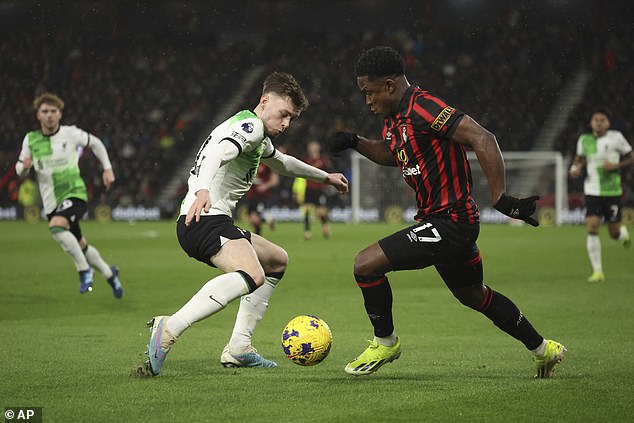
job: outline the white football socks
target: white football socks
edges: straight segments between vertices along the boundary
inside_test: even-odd
[[[621,241],[622,241],[628,238],[629,237],[629,233],[626,226],[625,225],[621,225],[620,228],[618,240]]]
[[[93,267],[100,271],[105,278],[108,279],[112,277],[113,273],[111,269],[107,263],[102,259],[98,250],[92,246],[88,245],[84,253],[89,264]]]
[[[544,338],[542,342],[536,349],[531,350],[534,354],[536,356],[543,356],[546,350],[546,341]]]
[[[167,321],[167,327],[171,333],[178,337],[190,326],[194,323],[210,316],[225,308],[228,303],[241,296],[249,293],[249,286],[240,273],[236,272],[231,272],[216,277],[209,281],[179,310],[170,317]]]
[[[386,337],[374,337],[374,340],[380,345],[388,347],[392,347],[392,346],[396,345],[398,339],[394,332],[392,332],[392,334]]]
[[[240,304],[231,338],[230,337],[229,346],[232,351],[237,352],[246,351],[251,345],[251,337],[268,306],[268,302],[276,286],[280,279],[270,276],[266,276],[264,284],[250,294],[242,297]]]
[[[76,267],[77,271],[82,271],[89,270],[90,267],[78,241],[70,231],[66,230],[52,231],[52,236],[60,245],[63,250],[70,255]]]
[[[602,273],[601,245],[600,239],[598,234],[587,234],[587,250],[590,261],[594,272]]]

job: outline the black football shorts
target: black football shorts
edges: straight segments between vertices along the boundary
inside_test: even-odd
[[[49,221],[55,216],[63,216],[69,221],[70,231],[79,242],[82,238],[82,232],[79,223],[87,211],[87,203],[83,200],[72,197],[64,200],[57,206],[55,210],[47,215]]]
[[[401,230],[378,241],[380,246],[395,270],[404,270],[421,269],[433,265],[450,289],[481,284],[483,279],[481,258],[476,243],[479,232],[479,223],[471,224],[453,222],[449,217],[441,216],[423,220],[417,224]]]
[[[321,189],[313,189],[307,188],[305,192],[304,204],[312,204],[316,206],[326,206],[326,197],[324,193]]]
[[[265,207],[265,202],[263,199],[255,198],[251,198],[253,199],[248,199],[246,200],[247,208],[249,213],[256,213],[261,214],[264,210],[266,206]]]
[[[177,222],[177,238],[182,248],[189,256],[210,266],[214,267],[210,260],[220,249],[226,240],[240,239],[244,238],[251,242],[251,233],[234,225],[233,219],[225,215],[201,216],[199,222],[192,221],[189,226],[185,226],[185,215],[181,215]]]
[[[622,218],[622,213],[620,201],[622,197],[618,196],[593,196],[585,195],[586,217],[591,216],[598,216],[603,218],[607,222],[620,222]]]

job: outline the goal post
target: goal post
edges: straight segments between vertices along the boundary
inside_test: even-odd
[[[542,223],[560,225],[566,222],[568,214],[567,175],[566,164],[562,154],[556,151],[512,151],[504,153],[507,191],[514,196],[523,197],[537,195],[541,197],[538,203],[538,215]],[[361,221],[361,216],[373,209],[379,216],[380,220],[395,221],[400,218],[405,221],[411,221],[416,212],[414,191],[404,183],[400,169],[396,167],[386,167],[375,164],[357,152],[351,154],[351,209],[352,221],[356,223]],[[487,181],[474,153],[467,152],[473,178],[472,195],[480,207],[482,222],[504,223],[513,221],[494,210],[492,205]]]

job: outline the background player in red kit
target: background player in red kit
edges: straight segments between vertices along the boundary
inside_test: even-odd
[[[279,184],[280,180],[279,175],[264,164],[260,163],[251,188],[246,195],[246,201],[248,209],[248,219],[256,234],[261,235],[262,225],[264,220],[263,211],[268,205],[271,195],[271,190]],[[275,222],[272,216],[267,216],[266,221],[269,225],[273,230]]]
[[[303,200],[304,216],[304,238],[308,239],[312,238],[311,223],[311,212],[313,212],[317,220],[321,221],[323,238],[329,238],[331,234],[328,209],[326,203],[326,195],[321,184],[306,180],[305,192]],[[307,157],[303,159],[307,163],[319,169],[326,171],[330,166],[329,159],[321,155],[321,146],[319,142],[312,140],[307,145]]]
[[[512,301],[483,283],[482,261],[476,242],[479,232],[479,214],[477,206],[470,193],[472,182],[470,167],[465,155],[465,146],[473,149],[488,181],[492,202],[501,213],[537,226],[538,222],[532,218],[538,197],[519,199],[505,194],[505,171],[503,159],[495,136],[470,117],[426,91],[410,85],[404,73],[404,63],[398,52],[390,47],[375,47],[363,53],[356,64],[357,84],[372,112],[384,116],[383,141],[372,141],[352,133],[338,132],[329,138],[330,151],[336,154],[351,147],[377,164],[400,167],[405,181],[416,193],[418,213],[415,218],[418,223],[380,240],[359,252],[354,261],[354,276],[363,294],[366,311],[374,328],[375,338],[364,352],[345,366],[345,372],[355,375],[365,375],[398,358],[401,353],[401,343],[394,331],[392,315],[392,292],[386,273],[399,270],[421,269],[433,265],[455,297],[463,304],[483,314],[502,330],[521,342],[533,353],[537,371],[536,377],[550,377],[556,364],[560,362],[566,350],[560,343],[545,339],[537,332]]]

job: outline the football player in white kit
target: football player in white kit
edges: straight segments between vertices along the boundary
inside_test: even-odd
[[[577,154],[570,169],[570,176],[576,178],[580,176],[582,169],[586,168],[584,187],[586,210],[586,221],[588,233],[586,245],[588,254],[593,270],[592,275],[588,278],[588,282],[603,282],[605,278],[602,267],[601,248],[599,233],[602,218],[607,222],[610,237],[621,242],[628,248],[632,242],[626,226],[621,223],[621,201],[622,191],[620,170],[634,164],[634,154],[631,146],[620,131],[609,129],[610,125],[609,116],[605,110],[598,110],[593,113],[590,123],[593,133],[583,134],[579,137],[577,144]]]
[[[95,136],[75,126],[60,125],[64,103],[58,96],[52,93],[44,93],[36,98],[33,103],[41,129],[27,133],[24,139],[18,161],[15,166],[17,175],[24,178],[32,167],[36,174],[45,212],[49,221],[49,228],[53,237],[72,259],[79,274],[81,294],[92,291],[94,278],[92,268],[99,270],[112,288],[115,298],[122,298],[123,290],[118,275],[118,268],[107,264],[93,245],[89,245],[82,233],[79,223],[87,209],[87,195],[86,188],[78,167],[78,149],[87,147],[91,149],[100,162],[103,168],[102,180],[105,188],[109,189],[115,179],[107,151],[101,140]]]
[[[229,302],[241,298],[239,309],[231,337],[221,355],[220,361],[224,367],[275,367],[276,363],[261,356],[251,344],[251,337],[268,305],[268,301],[287,268],[288,256],[284,249],[256,234],[251,233],[234,225],[232,214],[238,200],[249,190],[261,159],[276,172],[287,176],[300,177],[334,186],[342,193],[348,191],[348,182],[342,174],[325,172],[277,150],[270,140],[285,131],[307,106],[308,102],[300,86],[292,75],[274,71],[265,79],[259,103],[253,111],[244,110],[231,117],[215,128],[203,143],[195,158],[188,181],[188,192],[182,204],[177,226],[179,244],[190,257],[226,272],[210,280],[181,308],[170,316],[156,316],[148,324],[151,334],[147,350],[149,359],[143,369],[152,375],[158,375],[168,352],[181,334],[194,323],[204,319],[225,308]]]

